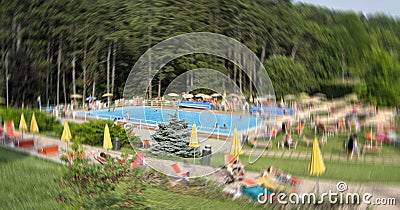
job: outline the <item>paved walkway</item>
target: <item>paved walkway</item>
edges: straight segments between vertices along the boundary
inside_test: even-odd
[[[349,183],[348,188],[346,192],[353,193],[369,193],[373,195],[373,199],[380,197],[381,198],[395,198],[397,202],[400,202],[400,186],[388,186],[380,184],[357,184]],[[220,180],[222,172],[218,169],[205,166],[194,166],[187,163],[182,166],[184,170],[189,170],[194,177],[197,174],[210,174],[209,177],[215,180]],[[283,150],[281,151],[267,151],[264,155],[276,157],[285,157],[299,159],[309,159],[309,154],[305,152]],[[55,144],[59,145],[60,151],[67,149],[67,144],[57,139],[36,135],[36,143],[37,147]],[[18,151],[59,163],[62,163],[59,157],[63,154],[60,152],[56,155],[46,156],[37,154],[37,149],[24,149],[12,148]],[[173,161],[148,158],[147,157],[146,162],[154,166],[158,165],[160,168],[164,167],[163,171],[168,171],[167,175],[175,175],[169,168]],[[313,192],[315,184],[315,179],[302,178],[302,183],[300,189],[300,193]],[[320,180],[320,192],[329,192],[329,190],[336,192],[336,186],[337,182],[334,181]],[[89,155],[94,151],[102,151],[102,149],[85,145],[83,147],[87,154]],[[207,140],[206,144],[214,144],[217,146],[222,144],[221,148],[226,149],[226,146],[219,140]],[[396,206],[374,206],[374,209],[400,209],[400,203]],[[246,172],[246,176],[253,178],[259,175],[258,173],[252,172]],[[115,151],[110,151],[110,154],[115,155],[119,155],[122,153]],[[24,134],[25,138],[33,137],[28,134]],[[147,133],[143,131],[143,134],[139,132],[136,134],[140,135],[144,135]],[[367,205],[361,205],[360,208],[365,209]],[[334,157],[325,157],[325,159],[330,158]]]

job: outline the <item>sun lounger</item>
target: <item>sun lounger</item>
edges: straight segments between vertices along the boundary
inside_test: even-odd
[[[5,128],[6,136],[11,139],[14,140],[21,139],[21,136],[16,134],[15,132],[14,125],[12,121],[7,121],[9,122],[5,122]]]
[[[178,164],[176,163],[175,163],[170,166],[170,167],[175,174],[180,177],[185,177],[187,176],[189,172],[188,171],[186,172],[182,172],[182,170]]]
[[[143,148],[147,148],[151,147],[151,141],[149,140],[141,140],[143,145]]]
[[[236,157],[229,154],[227,155],[225,155],[225,165],[229,165],[228,164],[232,163],[238,159]]]
[[[137,157],[135,161],[134,162],[133,161],[131,165],[132,169],[134,167],[139,167],[139,165],[140,165],[144,166],[145,164],[145,162],[146,154],[137,153],[136,155]]]
[[[38,153],[41,154],[47,155],[58,154],[58,145],[47,145],[49,146],[45,146],[38,149]]]
[[[32,139],[24,139],[26,140],[21,140],[17,142],[14,142],[14,146],[16,147],[25,148],[34,147],[34,140]]]
[[[5,142],[5,133],[4,129],[2,125],[0,125],[0,141],[3,145]]]

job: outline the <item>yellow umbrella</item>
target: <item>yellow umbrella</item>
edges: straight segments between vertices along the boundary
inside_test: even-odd
[[[66,142],[67,142],[67,151],[68,149],[68,142],[70,142],[72,138],[72,136],[69,128],[68,121],[65,121],[64,126],[63,132],[61,137],[61,141]]]
[[[319,146],[317,138],[315,138],[313,144],[311,158],[311,162],[310,160],[309,167],[310,175],[316,175],[317,177],[316,186],[317,196],[319,193],[319,176],[325,172],[325,167],[321,152]]]
[[[19,126],[19,130],[22,132],[27,131],[27,126],[24,116],[24,115],[22,112]]]
[[[30,133],[32,133],[33,135],[34,142],[35,141],[35,137],[34,134],[40,132],[39,131],[38,125],[34,114],[33,112],[30,126]]]
[[[34,113],[33,113],[30,126],[30,133],[38,133],[39,131],[38,125],[35,117]]]
[[[109,129],[108,124],[106,124],[105,127],[104,134],[104,138],[103,147],[105,150],[112,149],[112,145]]]
[[[232,140],[232,144],[230,150],[230,154],[235,157],[239,158],[239,157],[243,152],[241,148],[241,147],[238,134],[236,126],[234,128],[234,132]]]
[[[19,129],[22,133],[22,138],[23,140],[23,135],[24,131],[27,131],[27,125],[23,114],[22,112],[19,126]],[[19,138],[18,140],[18,147],[19,145]]]
[[[190,148],[194,148],[194,164],[195,162],[195,151],[196,151],[195,149],[199,147],[197,135],[197,132],[196,123],[194,122],[192,127],[192,131],[190,139],[189,146]]]
[[[105,93],[107,94],[103,94],[102,97],[112,97],[114,95],[111,93]]]

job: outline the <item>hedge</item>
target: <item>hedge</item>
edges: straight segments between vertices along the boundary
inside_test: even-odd
[[[121,147],[131,147],[124,128],[120,125],[114,126],[112,121],[98,121],[90,121],[82,123],[75,123],[69,122],[70,130],[73,138],[72,141],[76,141],[77,143],[84,144],[92,146],[102,146],[103,142],[104,128],[106,123],[108,124],[110,129],[110,133],[112,140],[116,137],[120,138]],[[63,127],[59,121],[54,117],[46,114],[37,110],[18,109],[8,108],[0,108],[0,117],[2,122],[10,121],[14,122],[15,129],[18,129],[22,112],[29,128],[30,124],[33,111],[34,112],[38,125],[39,129],[39,133],[49,134],[49,132],[61,137]]]

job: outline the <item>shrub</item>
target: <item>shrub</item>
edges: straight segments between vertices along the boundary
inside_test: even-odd
[[[34,113],[38,124],[39,130],[40,132],[53,131],[58,131],[62,129],[62,128],[61,124],[57,121],[55,117],[47,115],[45,113],[37,111],[24,109],[2,108],[0,108],[0,118],[1,118],[3,122],[8,121],[13,121],[16,128],[18,128],[18,126],[20,122],[21,114],[23,113],[28,126],[29,128],[32,116],[33,112]]]

